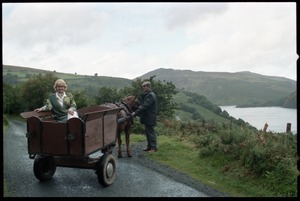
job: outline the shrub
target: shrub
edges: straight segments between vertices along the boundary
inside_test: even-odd
[[[207,157],[216,163],[217,157],[223,157],[237,165],[231,166],[230,170],[234,175],[238,172],[238,176],[247,179],[262,179],[263,183],[261,185],[264,190],[272,193],[277,196],[297,196],[297,178],[298,174],[297,167],[297,160],[299,159],[297,155],[297,136],[267,132],[266,137],[266,142],[264,145],[257,137],[257,131],[247,127],[243,127],[227,128],[223,125],[219,126],[212,121],[203,121],[200,123],[173,121],[168,120],[158,124],[159,129],[163,135],[176,136],[183,140],[188,141],[192,144],[194,148],[198,149],[199,159]],[[219,165],[224,167],[224,163]]]
[[[3,115],[3,125],[7,125],[6,126],[9,124],[8,119],[6,115]]]

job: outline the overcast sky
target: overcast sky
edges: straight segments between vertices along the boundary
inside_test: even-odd
[[[75,73],[83,75],[93,75],[119,77],[133,79],[157,68],[170,68],[175,69],[211,72],[230,72],[249,71],[265,75],[286,77],[296,81],[296,61],[298,57],[296,53],[296,2],[282,3],[244,3],[158,3],[2,3],[2,16],[3,64],[29,67],[67,73]]]

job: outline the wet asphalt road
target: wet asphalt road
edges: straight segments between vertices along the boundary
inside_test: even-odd
[[[123,158],[118,159],[116,153],[116,146],[113,152],[116,162],[117,169],[116,172],[116,178],[112,186],[104,187],[99,184],[94,170],[88,169],[57,167],[55,174],[51,180],[46,182],[41,182],[35,178],[33,171],[33,159],[29,159],[27,150],[26,125],[25,121],[11,120],[10,127],[3,136],[3,156],[4,178],[6,182],[6,192],[4,192],[4,197],[227,197],[227,195],[210,188],[200,183],[185,175],[165,166],[160,165],[144,157],[142,149],[146,145],[143,143],[132,145],[133,158],[127,158],[125,151],[125,147],[123,144]],[[95,153],[96,156],[102,153]]]

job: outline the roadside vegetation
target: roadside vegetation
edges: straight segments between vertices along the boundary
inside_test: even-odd
[[[206,97],[198,94],[176,89],[175,85],[171,82],[156,80],[153,76],[148,79],[137,79],[122,88],[117,88],[104,86],[93,89],[95,93],[87,95],[85,90],[80,90],[73,86],[67,90],[74,95],[78,108],[101,104],[109,102],[113,103],[129,95],[136,95],[140,97],[142,93],[140,86],[143,81],[150,80],[157,95],[158,101],[158,135],[159,151],[148,157],[183,172],[200,181],[220,191],[232,196],[245,197],[297,197],[297,178],[299,174],[297,167],[297,162],[299,158],[297,154],[297,134],[265,132],[265,144],[257,137],[262,135],[263,131],[258,130],[242,120],[233,118],[229,114],[210,102]],[[45,104],[46,99],[53,90],[53,84],[58,77],[53,73],[47,73],[30,76],[26,82],[14,85],[3,82],[3,126],[8,122],[6,118],[10,115],[18,116],[20,112],[30,111]],[[141,135],[145,130],[136,117],[131,138],[132,143],[145,140],[145,136]]]
[[[184,123],[176,121],[167,121],[157,126],[159,132],[158,141],[159,151],[153,154],[147,154],[147,156],[158,162],[176,169],[205,184],[211,187],[234,197],[297,197],[297,178],[299,175],[297,168],[297,160],[299,160],[297,153],[297,135],[282,133],[266,133],[266,143],[264,144],[258,139],[257,134],[261,134],[262,131],[256,132],[252,129],[236,127],[230,128],[225,126],[221,127],[213,123]],[[145,136],[140,134],[131,134],[131,140],[133,143],[141,141],[145,141]]]

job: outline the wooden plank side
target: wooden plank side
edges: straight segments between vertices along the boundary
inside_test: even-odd
[[[85,152],[85,135],[84,124],[82,120],[78,118],[72,118],[67,121],[67,138],[68,150],[68,154],[74,156],[84,156]]]
[[[90,107],[86,107],[78,109],[78,113],[80,116],[84,116],[86,114],[97,112],[105,111],[106,110],[110,109],[110,108],[103,106],[88,106]]]
[[[27,119],[34,116],[36,117],[40,117],[40,118],[44,117],[48,117],[52,115],[52,112],[50,111],[34,112],[36,111],[28,111],[30,112],[26,112],[20,113],[20,116],[25,119]]]
[[[102,120],[103,116],[103,112],[99,113],[97,115],[98,118],[91,117],[92,120],[90,120],[86,122],[86,127],[85,146],[86,153],[87,155],[96,151],[102,149],[103,145],[103,124]]]
[[[27,133],[26,133],[28,149],[28,154],[32,155],[39,154],[42,152],[41,147],[41,124],[42,122],[40,118],[34,116],[27,119]]]
[[[46,154],[58,156],[86,156],[97,151],[102,149],[107,145],[115,142],[117,129],[117,113],[122,109],[120,108],[111,109],[106,107],[97,106],[86,109],[87,110],[82,119],[72,118],[66,123],[58,122],[48,117],[43,119],[39,117],[50,116],[52,112],[29,112],[21,113],[22,118],[27,118],[27,120],[28,154]],[[73,135],[76,138],[71,139]]]
[[[67,125],[66,123],[56,122],[42,122],[42,139],[43,153],[46,154],[55,155],[59,156],[62,155],[66,155],[68,154],[67,149],[67,142],[66,138],[67,132]]]
[[[115,142],[116,138],[117,124],[117,114],[122,108],[107,109],[107,107],[99,107],[102,109],[98,111],[86,112],[82,118],[84,120],[86,128],[86,135],[85,146],[86,153],[87,155],[94,152],[102,149],[107,145]],[[107,134],[104,132],[108,132]]]
[[[116,140],[117,131],[118,123],[117,118],[117,114],[120,110],[122,108],[118,109],[119,108],[112,110],[106,112],[104,118],[104,146],[114,143]]]

